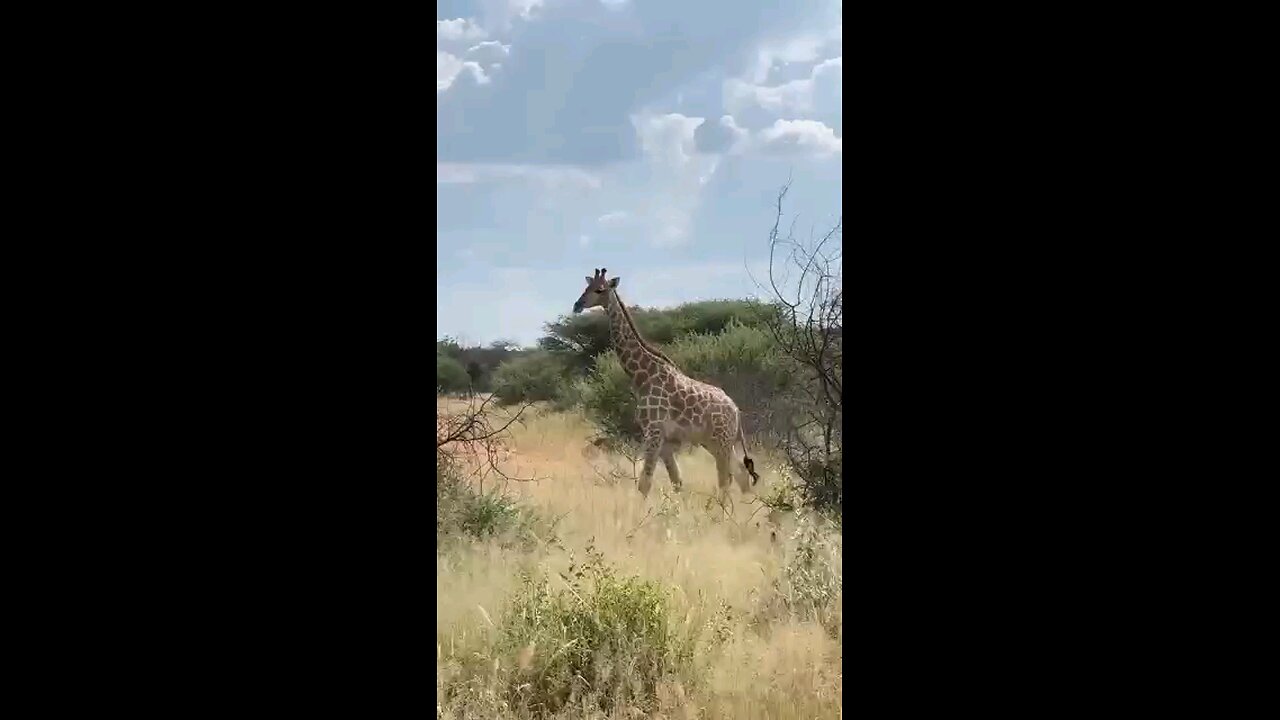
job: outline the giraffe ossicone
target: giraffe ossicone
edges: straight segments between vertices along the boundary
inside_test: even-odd
[[[619,278],[606,279],[607,268],[600,268],[587,278],[587,287],[572,308],[575,314],[592,307],[603,307],[609,319],[612,345],[628,377],[637,401],[637,419],[644,442],[644,464],[637,488],[647,497],[657,459],[661,458],[674,488],[678,491],[683,484],[674,454],[681,445],[687,443],[700,445],[711,453],[716,462],[719,490],[726,493],[734,475],[743,493],[748,492],[760,479],[747,452],[739,409],[723,389],[694,379],[683,373],[673,361],[643,339],[618,293]],[[741,461],[735,449],[740,446]]]

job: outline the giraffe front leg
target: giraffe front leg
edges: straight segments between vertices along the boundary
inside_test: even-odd
[[[639,483],[639,490],[643,496],[647,497],[652,483],[652,478],[658,456],[659,456],[663,440],[660,430],[653,432],[646,432],[643,448],[644,462]]]

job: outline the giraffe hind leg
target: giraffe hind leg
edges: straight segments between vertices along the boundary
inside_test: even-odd
[[[668,475],[674,489],[678,492],[682,489],[682,480],[679,468],[675,459],[674,454],[680,443],[669,440],[663,444],[660,454]]]
[[[727,490],[732,480],[730,466],[729,454],[722,449],[718,449],[713,452],[716,464],[718,487],[722,492]]]

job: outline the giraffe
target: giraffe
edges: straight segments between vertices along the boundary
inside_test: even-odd
[[[605,279],[607,268],[596,269],[593,277],[586,277],[587,287],[572,308],[575,315],[590,307],[603,306],[610,322],[612,344],[631,382],[631,387],[637,398],[637,420],[642,433],[644,463],[637,489],[647,498],[657,458],[661,458],[673,487],[678,492],[683,485],[674,453],[685,442],[703,446],[715,459],[720,493],[727,494],[733,475],[737,476],[740,489],[744,494],[760,480],[748,455],[739,411],[735,403],[721,388],[695,380],[686,375],[663,353],[643,339],[617,292],[620,278]],[[741,465],[733,462],[735,443],[742,448]]]

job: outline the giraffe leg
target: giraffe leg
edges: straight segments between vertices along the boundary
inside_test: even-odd
[[[639,481],[639,490],[643,496],[647,497],[651,484],[656,461],[660,453],[663,442],[662,431],[658,430],[654,432],[646,432],[643,449],[644,457],[643,467]]]
[[[674,457],[674,453],[679,444],[668,441],[663,444],[660,454],[667,472],[669,478],[675,491],[679,492],[682,488],[682,480],[679,469]]]
[[[722,498],[727,494],[731,481],[730,460],[728,452],[726,452],[724,448],[718,447],[712,452],[716,462],[718,485]]]

